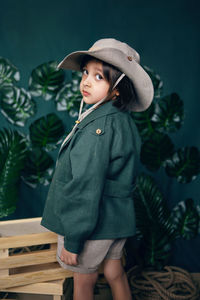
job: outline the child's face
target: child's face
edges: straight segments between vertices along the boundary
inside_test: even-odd
[[[94,104],[96,103],[108,95],[109,88],[110,86],[108,82],[105,78],[103,74],[103,67],[101,62],[94,60],[90,60],[83,68],[83,70],[82,79],[80,83],[80,91],[83,97],[84,102],[88,104]]]

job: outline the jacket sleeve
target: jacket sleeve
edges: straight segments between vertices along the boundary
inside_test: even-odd
[[[96,129],[90,128],[90,130],[82,130],[82,131],[78,140],[72,148],[70,152],[70,160],[72,176],[70,181],[66,182],[63,187],[64,195],[63,194],[64,200],[60,209],[59,216],[65,233],[64,246],[67,250],[73,253],[80,253],[83,247],[83,245],[93,231],[98,221],[99,205],[102,197],[109,160],[109,145],[107,133],[97,134]]]

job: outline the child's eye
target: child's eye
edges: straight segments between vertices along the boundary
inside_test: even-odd
[[[104,79],[103,78],[100,74],[96,74],[97,81],[98,80]]]

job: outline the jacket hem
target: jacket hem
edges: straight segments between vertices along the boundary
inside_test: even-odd
[[[85,241],[88,240],[98,240],[109,239],[113,239],[126,238],[134,236],[136,233],[136,231],[131,231],[131,232],[112,234],[113,233],[101,234],[95,234],[95,233],[90,235]],[[66,235],[58,230],[57,230],[47,222],[43,220],[41,221],[41,225],[48,229],[49,230],[56,233],[57,234],[62,235],[60,236],[64,236]],[[67,236],[66,237],[67,239]]]

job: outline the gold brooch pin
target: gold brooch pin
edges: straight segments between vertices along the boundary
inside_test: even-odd
[[[75,123],[78,124],[81,122],[78,120],[76,120]]]

